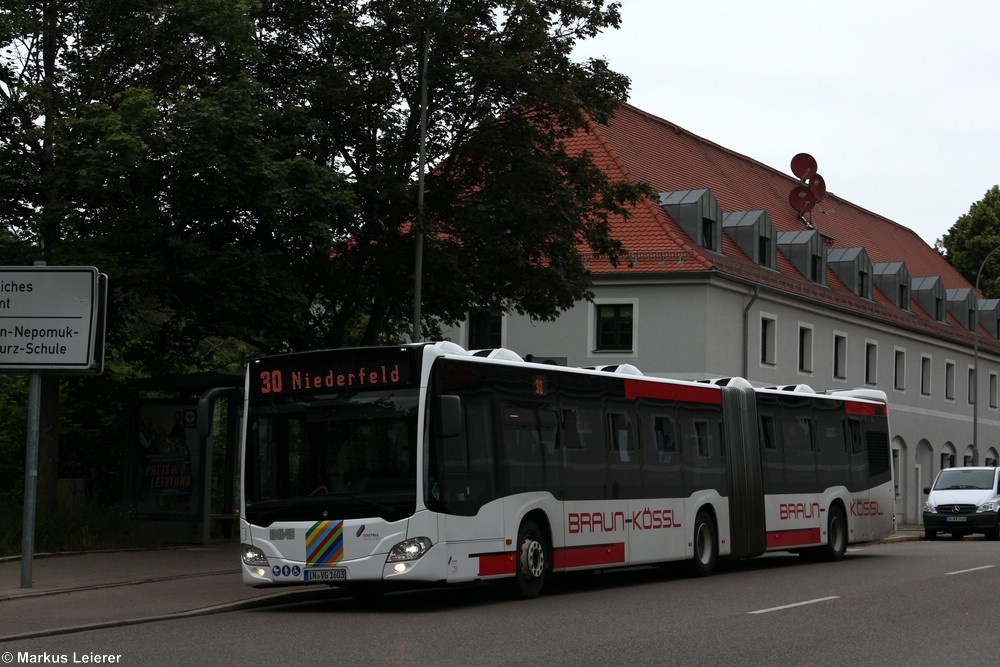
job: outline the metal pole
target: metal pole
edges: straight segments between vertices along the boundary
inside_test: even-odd
[[[424,176],[426,161],[427,83],[427,65],[431,26],[429,23],[426,29],[422,55],[420,85],[421,92],[419,142],[417,207],[416,216],[416,244],[414,290],[414,304],[412,330],[412,342],[417,342],[421,340],[421,319],[423,255],[424,231],[423,225],[424,211]]]
[[[979,403],[978,396],[979,389],[978,376],[979,354],[979,330],[980,320],[979,297],[979,287],[981,275],[987,261],[994,252],[1000,249],[1000,245],[991,250],[981,262],[976,279],[974,297],[975,301],[974,314],[974,356],[973,379],[973,440],[972,444],[973,450],[973,465],[979,465],[978,430],[978,407]]]
[[[29,377],[27,435],[22,542],[20,588],[31,588],[34,545],[39,443],[41,388],[41,374],[33,371]]]

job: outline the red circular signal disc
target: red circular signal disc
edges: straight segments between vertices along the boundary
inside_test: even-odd
[[[812,156],[806,153],[799,153],[792,158],[791,165],[792,173],[801,180],[805,181],[815,174],[817,170],[817,162]]]
[[[802,185],[794,187],[789,195],[789,202],[793,208],[800,213],[804,213],[812,210],[816,202],[813,194],[809,187]]]
[[[814,198],[817,202],[825,196],[827,192],[825,182],[822,176],[818,174],[814,174],[807,182],[807,185],[811,192]]]

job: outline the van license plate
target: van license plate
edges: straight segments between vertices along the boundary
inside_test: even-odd
[[[346,568],[336,568],[334,569],[309,569],[305,570],[305,581],[347,581]]]
[[[966,522],[967,517],[963,516],[950,516],[946,518],[946,522]]]

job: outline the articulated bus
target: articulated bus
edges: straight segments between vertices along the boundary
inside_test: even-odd
[[[584,370],[523,361],[507,349],[468,352],[453,343],[420,343],[388,347],[343,349],[276,355],[251,361],[246,380],[240,529],[244,583],[254,586],[312,583],[340,586],[361,597],[396,587],[507,579],[516,596],[534,598],[553,573],[687,560],[694,575],[710,575],[720,558],[745,559],[773,551],[791,551],[824,560],[842,560],[849,543],[878,540],[893,531],[894,497],[885,393],[865,390],[818,393],[804,386],[756,388],[744,380],[693,382],[649,378],[630,365]]]

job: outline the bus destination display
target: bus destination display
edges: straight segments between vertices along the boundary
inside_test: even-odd
[[[373,391],[414,386],[413,357],[407,353],[398,356],[346,355],[291,355],[255,361],[251,365],[251,392],[261,396],[273,396],[291,394]]]

